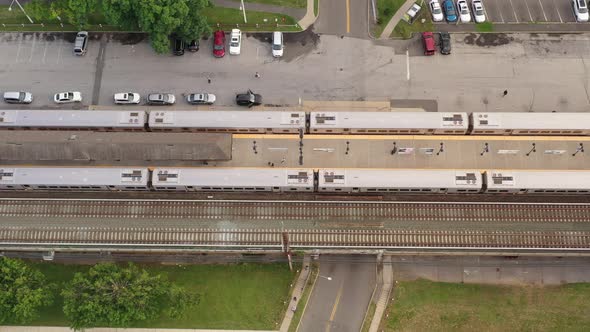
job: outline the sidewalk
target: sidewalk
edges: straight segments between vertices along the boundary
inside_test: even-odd
[[[391,256],[383,256],[383,270],[382,274],[383,280],[383,284],[381,288],[381,292],[379,295],[379,299],[376,306],[375,312],[370,325],[369,332],[378,332],[378,329],[386,309],[393,285],[393,272],[392,267]]]
[[[317,19],[317,16],[315,16],[314,11],[314,0],[307,0],[307,6],[306,13],[304,17],[300,19],[298,23],[302,30],[306,30],[308,28],[313,24],[314,24]],[[318,17],[319,15],[319,4],[318,6]]]
[[[397,11],[392,17],[383,30],[380,36],[379,35],[379,39],[388,39],[397,25],[401,20],[403,16],[415,2],[415,0],[406,0],[406,1]]]
[[[291,300],[283,321],[280,328],[280,332],[287,332],[292,320],[295,313],[292,309],[294,307],[298,310],[303,310],[303,308],[299,306],[299,302],[301,299],[307,281],[311,272],[311,258],[309,255],[305,255],[303,260],[302,269],[294,288]],[[306,303],[301,303],[302,307]],[[296,298],[297,300],[292,299]]]
[[[281,6],[272,5],[257,3],[245,3],[246,10],[275,13],[287,15],[292,17],[296,20],[300,20],[306,16],[309,10],[304,9],[300,8],[285,7]],[[215,6],[222,7],[240,9],[241,4],[239,1],[225,0],[211,0]],[[311,11],[313,15],[313,0],[311,0]],[[308,0],[308,9],[309,9],[309,4],[310,0]]]

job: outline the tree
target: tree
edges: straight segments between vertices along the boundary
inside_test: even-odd
[[[133,30],[137,29],[138,19],[136,14],[135,7],[136,0],[102,0],[103,13],[107,22],[112,25],[120,26],[126,30]]]
[[[51,18],[58,18],[63,21],[69,23],[74,22],[73,12],[69,7],[68,0],[59,0],[51,2],[50,8]]]
[[[0,324],[4,324],[8,322],[18,323],[22,324],[30,322],[38,316],[38,310],[42,307],[52,304],[52,286],[47,283],[44,275],[40,272],[28,266],[21,260],[4,257],[0,259]]]
[[[24,5],[25,10],[29,15],[31,17],[36,21],[43,21],[48,19],[51,17],[50,4],[45,0],[32,0]]]
[[[181,25],[177,29],[177,34],[186,41],[197,40],[204,36],[209,36],[211,33],[211,29],[207,22],[206,17],[201,14],[203,8],[209,5],[209,0],[188,0],[187,3],[189,10],[187,17],[183,21]]]
[[[90,15],[95,12],[97,5],[97,0],[68,0],[68,6],[70,14],[71,23],[76,25],[83,26],[87,25],[88,21]]]
[[[184,296],[178,295],[183,293],[182,289],[173,286],[163,277],[159,275],[153,276],[146,271],[130,263],[126,268],[112,263],[103,263],[95,266],[86,273],[76,273],[73,280],[61,291],[64,298],[64,313],[69,320],[71,327],[78,330],[85,328],[100,326],[125,327],[134,322],[157,318],[163,311],[171,315],[179,315],[187,308],[198,302],[198,295]],[[176,303],[173,307],[172,303]]]

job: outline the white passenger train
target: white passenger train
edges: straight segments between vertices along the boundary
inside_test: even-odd
[[[312,112],[308,113],[292,111],[176,111],[160,110],[148,112],[142,110],[134,111],[75,111],[17,110],[0,110],[0,130],[70,130],[203,132],[278,134],[299,134],[303,133],[316,134],[383,135],[533,135],[542,136],[555,135],[586,136],[590,135],[590,113],[518,113],[478,112],[470,114],[459,112],[448,113],[426,112]]]
[[[247,168],[213,168],[209,167],[187,168],[157,168],[151,171],[146,168],[95,168],[43,167],[0,167],[0,190],[9,191],[19,190],[30,191],[167,191],[182,192],[306,192],[329,193],[370,193],[443,194],[447,193],[466,194],[488,193],[525,194],[590,194],[590,171],[561,171],[487,170],[482,172],[477,170],[419,170],[397,169],[333,169]]]

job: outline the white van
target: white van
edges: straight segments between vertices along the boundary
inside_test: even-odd
[[[272,51],[273,58],[274,57],[282,57],[283,55],[283,48],[284,50],[283,43],[283,36],[282,32],[273,32]]]
[[[29,92],[25,92],[20,91],[16,92],[5,92],[3,96],[5,102],[13,104],[28,104],[32,102],[33,101],[33,97],[31,93]]]

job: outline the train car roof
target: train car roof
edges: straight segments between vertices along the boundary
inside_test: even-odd
[[[105,111],[87,110],[83,111],[61,110],[0,110],[0,128],[5,127],[61,127],[84,128],[104,127],[121,128],[143,128],[147,120],[145,111]]]
[[[455,112],[453,113],[445,112],[354,112],[310,112],[310,127],[315,128],[392,128],[398,129],[411,128],[455,129],[468,129],[468,118],[467,113]]]
[[[154,186],[162,186],[166,185],[179,186],[243,187],[282,187],[286,186],[299,187],[304,187],[313,186],[313,169],[307,169],[252,168],[221,168],[204,167],[200,168],[157,168],[153,170],[152,182]]]
[[[491,112],[487,113],[477,112],[473,112],[473,129],[526,129],[539,130],[548,129],[561,130],[590,129],[590,113],[545,113],[513,112]]]
[[[488,170],[486,173],[486,181],[488,189],[528,189],[583,190],[590,190],[590,171],[530,171],[508,170]]]
[[[122,186],[146,186],[148,182],[148,168],[80,168],[58,167],[14,167],[0,166],[0,184],[29,185],[86,186],[99,186],[103,185]]]
[[[394,169],[390,170],[360,169],[319,169],[319,185],[324,187],[371,188],[382,188],[386,187],[399,188],[464,188],[468,189],[481,188],[482,184],[482,178],[481,173],[477,170],[398,170]]]
[[[259,111],[151,111],[149,115],[149,126],[153,128],[257,128],[305,128],[305,112]]]

